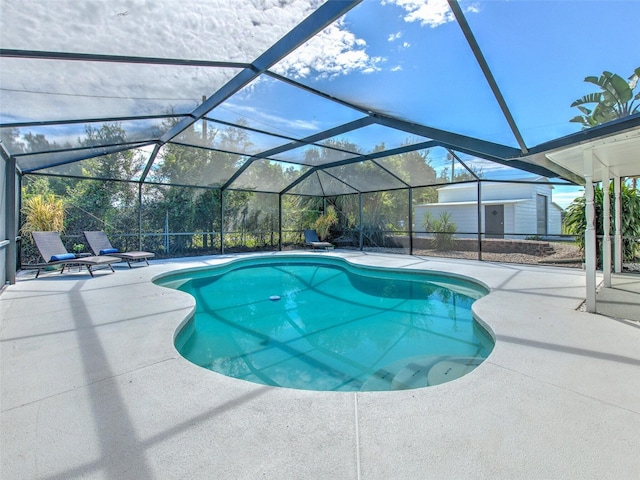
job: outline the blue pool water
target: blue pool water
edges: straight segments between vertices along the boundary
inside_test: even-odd
[[[464,279],[429,273],[355,267],[339,259],[299,257],[271,257],[238,261],[223,267],[174,274],[159,280],[158,284],[179,289],[194,296],[197,304],[195,315],[177,335],[175,345],[181,354],[193,363],[228,376],[266,385],[313,390],[358,391],[391,390],[423,387],[453,380],[471,371],[488,356],[493,347],[491,336],[472,318],[471,304],[488,292],[483,287]]]

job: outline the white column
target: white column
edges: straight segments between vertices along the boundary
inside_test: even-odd
[[[615,232],[614,239],[614,271],[618,273],[622,272],[623,257],[622,234],[621,230],[622,220],[621,188],[621,178],[618,176],[614,176],[614,194],[615,202],[614,206],[615,210],[614,215]]]
[[[603,265],[604,287],[611,287],[611,240],[610,231],[611,227],[610,216],[610,174],[608,166],[603,165],[602,170],[603,205]]]
[[[592,150],[586,150],[583,152],[585,179],[585,199],[586,205],[585,212],[586,218],[585,241],[586,298],[586,307],[587,311],[592,313],[596,311],[596,302],[595,298],[596,290],[596,241],[595,218],[594,196],[593,181],[593,154]]]

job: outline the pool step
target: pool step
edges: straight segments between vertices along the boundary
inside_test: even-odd
[[[484,359],[473,357],[438,356],[424,356],[403,360],[387,366],[379,370],[361,386],[363,391],[388,390],[400,390],[418,388],[437,385],[459,378],[475,369]]]

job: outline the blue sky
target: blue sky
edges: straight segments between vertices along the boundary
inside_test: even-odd
[[[364,0],[347,14],[273,67],[274,71],[362,107],[417,123],[512,146],[518,146],[445,0]],[[461,0],[460,4],[528,147],[578,131],[581,127],[568,121],[579,112],[569,106],[573,100],[598,89],[582,80],[608,69],[627,78],[640,63],[637,45],[637,20],[640,16],[640,0]],[[22,0],[1,0],[0,33],[3,48],[8,48],[251,62],[321,4],[322,0],[159,0],[148,3],[130,0],[83,3],[72,0],[32,0],[32,8],[25,9]],[[238,69],[104,64],[81,62],[37,62],[20,59],[2,59],[2,121],[56,120],[70,118],[165,114],[169,108],[186,113],[234,76]],[[264,77],[246,88],[212,112],[212,117],[228,121],[244,120],[249,126],[289,136],[306,136],[365,116],[359,112]],[[397,144],[397,137],[371,128],[373,139],[360,132],[351,136],[368,148],[382,141]],[[75,137],[76,127],[68,132]]]
[[[407,0],[365,1],[348,13],[341,24],[340,33],[350,32],[361,42],[343,46],[342,59],[329,69],[325,53],[335,51],[335,37],[324,39],[324,46],[304,47],[317,50],[318,63],[305,74],[294,68],[286,70],[288,75],[308,85],[329,91],[339,97],[391,113],[414,121],[511,145],[517,145],[456,23],[438,16],[443,0],[424,2]],[[584,77],[610,70],[627,78],[640,63],[634,20],[640,18],[640,1],[530,1],[461,1],[469,23],[528,146],[532,146],[579,130],[580,126],[568,122],[578,111],[570,107],[571,101],[595,90],[594,86],[584,83]],[[358,57],[346,55],[355,51],[363,54]],[[423,6],[422,17],[414,9]],[[358,62],[349,63],[349,58],[357,58]]]
[[[315,56],[306,52],[303,56],[308,66],[317,58],[316,69],[295,70],[295,60],[288,59],[275,69],[303,83],[359,105],[394,115],[404,119],[516,147],[517,143],[462,35],[460,27],[453,21],[445,1],[389,0],[383,1],[365,0],[339,23],[340,30],[319,41],[315,39],[300,49],[315,51]],[[640,19],[640,1],[530,1],[515,0],[511,1],[460,1],[467,19],[526,143],[530,147],[580,130],[580,125],[568,121],[580,111],[570,106],[575,99],[598,90],[595,86],[584,82],[584,78],[608,70],[627,78],[640,63],[635,20]],[[583,189],[557,187],[553,198],[564,207]],[[337,52],[343,59],[332,64],[326,60],[326,52]],[[355,40],[345,42],[346,32],[353,34]],[[348,57],[355,50],[361,55]]]

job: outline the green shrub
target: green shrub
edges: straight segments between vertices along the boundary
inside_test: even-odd
[[[319,240],[325,241],[328,237],[331,227],[337,224],[338,220],[337,214],[333,206],[328,206],[326,212],[315,220],[314,227],[318,234]]]
[[[21,229],[23,235],[27,235],[34,231],[56,231],[62,233],[64,229],[64,219],[65,211],[63,199],[52,194],[35,194],[25,199],[22,211],[25,217],[25,221]]]
[[[427,212],[423,219],[425,230],[434,234],[434,246],[436,250],[452,250],[455,242],[454,237],[456,230],[456,225],[451,220],[451,215],[447,212],[442,212],[438,219],[433,218],[431,213]]]

